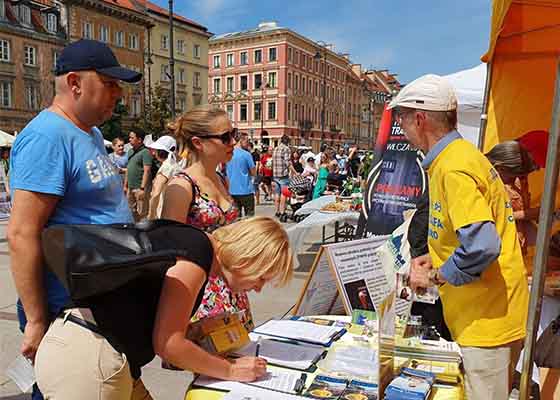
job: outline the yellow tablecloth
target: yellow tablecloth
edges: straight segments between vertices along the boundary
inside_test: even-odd
[[[430,396],[430,400],[464,400],[464,395],[463,382],[454,387],[453,388],[433,388],[432,392]],[[221,400],[225,393],[226,392],[199,388],[194,388],[188,387],[185,397],[185,400]],[[315,373],[307,374],[306,389],[311,384],[315,376],[322,371],[318,369]],[[340,315],[336,317],[330,316],[324,316],[319,318],[341,319]],[[351,335],[346,335],[341,338],[342,342]],[[272,366],[268,368],[285,369],[276,366]],[[347,319],[350,317],[341,317]]]

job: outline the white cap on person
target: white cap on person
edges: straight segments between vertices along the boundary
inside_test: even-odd
[[[164,135],[166,136],[162,136],[152,143],[147,146],[148,147],[152,149],[159,150],[163,150],[168,152],[169,153],[174,152],[176,148],[176,140],[172,137],[168,135]]]
[[[457,109],[457,99],[454,89],[446,79],[440,76],[432,74],[428,74],[420,77],[405,86],[389,104],[388,108],[402,107],[430,111],[448,111]]]

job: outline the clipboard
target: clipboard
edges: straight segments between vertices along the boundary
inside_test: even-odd
[[[345,328],[338,328],[337,326],[337,331],[332,334],[327,342],[325,342],[310,340],[294,337],[288,337],[277,334],[271,333],[264,331],[259,332],[259,328],[271,321],[285,321],[283,322],[291,321],[300,324],[309,325],[313,325],[307,322],[291,320],[280,320],[270,319],[265,322],[254,329],[252,333],[271,337],[281,339],[287,339],[296,343],[310,344],[324,347],[328,348],[336,341],[342,337],[348,330]]]

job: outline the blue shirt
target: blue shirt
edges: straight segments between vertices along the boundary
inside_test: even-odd
[[[232,159],[226,164],[226,171],[229,181],[229,190],[231,195],[246,195],[254,193],[254,186],[252,182],[250,171],[253,168],[255,168],[255,164],[251,154],[247,151],[238,147],[237,146],[234,150]]]
[[[53,213],[49,218],[47,226],[58,224],[95,224],[128,223],[133,221],[123,189],[122,181],[117,170],[108,157],[101,132],[96,127],[88,134],[64,118],[45,109],[29,123],[16,138],[12,148],[10,163],[10,190],[22,190],[59,196],[60,198]],[[52,273],[46,272],[46,282],[47,298],[50,312],[55,313],[68,302],[69,298],[65,289]]]
[[[128,155],[126,152],[122,155],[120,156],[113,152],[114,153],[109,154],[110,159],[113,163],[115,165],[119,168],[127,168],[128,160]]]
[[[478,279],[483,271],[496,260],[499,256],[501,248],[501,240],[497,232],[494,222],[490,221],[484,221],[459,228],[456,232],[458,240],[461,244],[454,252],[449,259],[444,262],[439,271],[442,276],[446,281],[455,286],[460,286],[474,281]],[[425,169],[428,169],[430,165],[445,148],[452,142],[463,137],[456,131],[452,131],[438,141],[427,154],[422,164]]]

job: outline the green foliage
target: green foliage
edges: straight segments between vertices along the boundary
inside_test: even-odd
[[[115,107],[112,115],[110,119],[100,126],[100,129],[105,139],[111,141],[115,138],[122,135],[122,118],[128,114],[128,109],[122,102],[118,102]]]
[[[149,134],[152,134],[154,139],[165,134],[166,128],[166,124],[171,120],[170,95],[169,90],[166,89],[159,85],[156,85],[154,89],[150,89],[151,95],[151,104],[149,101],[150,97],[147,93],[148,104],[146,106],[144,117],[138,121],[138,125]]]

